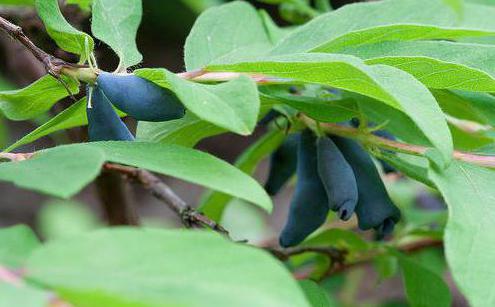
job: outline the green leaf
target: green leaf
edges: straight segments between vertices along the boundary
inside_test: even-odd
[[[175,144],[189,147],[193,147],[201,140],[205,138],[228,132],[226,130],[216,126],[206,121],[200,119],[190,112],[186,112],[186,115],[181,119],[163,122],[139,122],[138,125],[136,138],[140,141]],[[273,106],[274,100],[270,99],[266,96],[262,94],[260,96],[261,104],[258,119],[263,117]]]
[[[305,113],[309,117],[321,122],[341,122],[349,120],[354,117],[358,117],[359,113],[356,103],[353,99],[327,99],[316,97],[300,96],[287,93],[280,93],[268,90],[264,90],[261,95],[267,95],[269,99],[271,99],[279,103],[287,105],[297,110]]]
[[[262,19],[265,30],[272,44],[276,44],[277,43],[287,36],[292,30],[292,28],[287,28],[289,27],[283,28],[279,27],[273,20],[269,14],[264,10],[260,10],[259,12],[261,19]]]
[[[272,152],[281,144],[284,138],[284,134],[282,131],[273,129],[267,133],[248,148],[241,155],[236,161],[234,165],[239,169],[248,175],[252,175],[260,161],[267,157]],[[217,192],[207,192],[202,198],[199,210],[212,219],[218,222],[222,217],[222,215],[226,207],[232,198],[231,196]]]
[[[25,88],[16,90],[4,91],[0,92],[0,109],[7,118],[14,120],[24,120],[33,118],[50,109],[55,103],[69,95],[65,87],[50,75],[46,75]],[[77,82],[68,78],[64,78],[65,82],[69,85],[70,90],[73,94],[77,94],[79,90]]]
[[[451,306],[452,300],[448,286],[441,277],[434,272],[418,263],[400,254],[399,259],[399,263],[402,271],[407,297],[411,306],[416,307],[447,307]]]
[[[30,228],[24,225],[18,225],[7,228],[0,229],[0,265],[12,268],[18,268],[22,267],[29,256],[35,249],[39,247],[40,243],[36,236]]]
[[[34,6],[34,4],[35,0],[0,0],[0,5],[7,5],[24,6]]]
[[[58,197],[67,198],[78,192],[99,174],[102,164],[107,161],[129,165],[172,176],[216,190],[220,191],[256,204],[267,211],[271,211],[272,207],[271,199],[256,181],[231,165],[206,153],[180,146],[150,143],[130,142],[95,142],[60,146],[37,153],[33,158],[20,162],[0,163],[0,180],[9,181],[21,187],[34,190]]]
[[[222,58],[227,58],[236,59],[250,57],[266,53],[272,47],[271,42],[266,32],[262,21],[256,10],[249,3],[238,1],[233,2],[209,9],[199,16],[194,25],[186,41],[184,49],[186,69],[189,71],[200,69],[215,60]]]
[[[175,93],[186,107],[198,117],[214,124],[218,126],[242,135],[248,135],[254,130],[260,107],[260,103],[256,83],[247,77],[243,76],[225,83],[214,85],[199,84],[182,79],[164,69],[143,69],[136,72],[136,75],[146,78],[162,86],[163,82],[167,82],[169,86]]]
[[[138,64],[142,61],[142,54],[137,50],[136,39],[137,31],[141,22],[142,12],[142,5],[141,0],[94,0],[92,10],[92,23],[91,27],[93,35],[110,46],[120,58],[119,69],[123,70],[131,66]]]
[[[272,203],[270,198],[259,184],[252,178],[226,162],[206,153],[191,149],[170,144],[141,143],[137,142],[106,142],[102,143],[94,143],[90,146],[103,149],[107,160],[114,162],[138,167],[175,177],[213,189],[256,204],[267,211],[271,211]]]
[[[480,93],[460,91],[433,90],[432,91],[443,111],[448,114],[456,118],[472,121],[487,125],[495,126],[495,98],[493,95],[486,93]]]
[[[94,41],[89,35],[76,29],[66,21],[59,8],[58,0],[36,0],[36,9],[45,26],[48,33],[52,39],[54,39],[58,46],[64,50],[70,52],[80,55],[82,59],[85,59],[86,50],[90,52],[94,49]]]
[[[0,282],[0,306],[5,307],[19,306],[26,307],[44,307],[49,306],[53,298],[53,296],[48,292],[32,287],[24,285],[20,286],[16,286],[5,282]]]
[[[492,17],[495,13],[495,7],[493,7],[493,1],[490,5],[486,5],[489,3],[478,4],[472,3],[465,3],[464,9],[463,16],[460,26],[464,27],[473,28],[477,28],[486,29],[492,31],[495,29],[495,21]],[[489,36],[487,37],[475,37],[463,38],[462,41],[478,43],[483,44],[495,44],[495,36]],[[478,0],[478,3],[485,1],[491,1],[493,0]]]
[[[335,52],[349,46],[375,43],[385,41],[408,40],[447,39],[470,36],[494,35],[493,29],[487,29],[475,27],[474,29],[455,28],[458,21],[458,14],[441,0],[387,0],[389,1],[370,2],[348,5],[334,11],[322,15],[314,19],[290,34],[275,47],[271,53],[275,55],[305,52]]]
[[[356,48],[344,49],[342,53],[354,55],[366,60],[367,64],[384,64],[396,67],[411,74],[428,87],[436,89],[453,89],[483,92],[495,92],[495,56],[495,46],[463,43],[458,43],[439,41],[418,41],[414,42],[388,42],[363,46]]]
[[[44,124],[40,126],[14,143],[4,150],[6,152],[12,151],[20,146],[31,143],[40,138],[55,132],[62,130],[80,126],[87,124],[87,118],[85,110],[86,108],[86,98],[82,98],[68,108],[61,112]]]
[[[56,241],[47,244],[32,256],[27,267],[27,279],[54,289],[67,301],[78,306],[185,306],[274,306],[309,306],[302,292],[288,271],[277,261],[264,252],[248,246],[233,243],[216,234],[198,231],[176,231],[152,229],[121,228],[102,230],[72,239]]]
[[[368,243],[360,237],[357,233],[347,230],[340,229],[336,228],[325,230],[309,238],[302,243],[302,246],[331,246],[337,248],[344,249],[351,252],[356,251],[364,251],[370,248]]]
[[[208,71],[226,71],[260,73],[278,77],[292,79],[297,81],[320,84],[343,89],[361,94],[381,101],[392,107],[405,113],[423,133],[432,145],[441,153],[444,160],[450,161],[452,153],[452,140],[443,113],[431,93],[418,81],[408,74],[395,68],[383,65],[368,66],[354,56],[312,53],[273,57],[250,62],[207,66]]]
[[[199,118],[190,112],[187,112],[185,116],[180,119],[162,122],[148,122],[140,121],[137,128],[136,139],[139,141],[174,144],[189,147],[195,146],[201,139],[226,132],[227,131]]]
[[[50,195],[63,198],[69,198],[78,192],[93,180],[94,180],[99,173],[105,157],[102,151],[92,147],[83,145],[68,145],[53,148],[36,154],[33,158],[20,162],[8,162],[0,163],[0,180],[11,182],[20,187],[44,193]]]
[[[333,306],[327,294],[322,287],[321,287],[315,282],[311,280],[300,280],[299,285],[304,292],[307,299],[312,307],[328,307]]]
[[[495,245],[495,213],[493,206],[495,196],[493,186],[495,179],[495,171],[458,161],[453,161],[449,167],[442,171],[430,169],[429,176],[441,192],[449,207],[449,217],[444,237],[446,257],[455,281],[472,306],[490,306],[495,304],[495,298],[492,294],[495,280],[495,269],[491,262],[495,256],[495,252],[491,247]]]

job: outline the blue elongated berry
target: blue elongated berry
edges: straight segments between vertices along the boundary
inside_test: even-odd
[[[165,88],[159,86],[150,81],[134,75],[119,75],[102,72],[97,79],[97,83],[112,104],[120,110],[137,120],[157,122],[182,118],[185,114],[184,106],[173,92]]]
[[[359,228],[363,230],[375,229],[377,232],[377,237],[381,239],[392,232],[396,223],[400,220],[400,211],[393,203],[389,196],[377,170],[370,156],[359,144],[352,140],[339,137],[332,137],[333,140],[351,166],[354,172],[358,188],[358,202],[356,208],[356,212]]]
[[[326,192],[318,174],[317,163],[317,155],[316,138],[310,130],[304,130],[299,137],[297,168],[297,181],[295,191],[290,206],[288,220],[281,234],[279,241],[280,245],[284,247],[294,246],[301,242],[310,234],[323,224],[325,221],[329,210]]]
[[[88,122],[88,131],[89,141],[109,141],[113,140],[120,141],[133,141],[134,137],[120,118],[100,88],[96,85],[91,91],[88,85],[87,90],[88,95],[92,96],[87,98],[90,102],[86,110]]]
[[[354,212],[358,201],[358,189],[355,176],[353,170],[331,138],[327,137],[320,137],[317,144],[318,172],[320,178],[326,191],[329,202],[329,206],[331,210],[338,212],[338,216],[343,220],[348,220]]]
[[[278,149],[271,155],[270,160],[269,173],[268,178],[265,184],[265,189],[269,195],[276,195],[280,190],[288,181],[296,171],[297,163],[297,152],[298,140],[299,138],[297,134],[290,134]]]

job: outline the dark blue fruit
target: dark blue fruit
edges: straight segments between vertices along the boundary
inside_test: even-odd
[[[400,211],[392,202],[389,196],[377,170],[370,156],[359,144],[352,140],[339,137],[331,137],[353,169],[358,187],[358,203],[356,207],[356,212],[359,228],[363,230],[375,229],[377,232],[377,237],[381,239],[392,232],[396,223],[400,220]]]
[[[329,210],[328,205],[328,201],[324,187],[318,175],[317,162],[317,157],[316,138],[311,131],[306,130],[301,133],[299,138],[297,168],[297,181],[295,191],[290,206],[288,220],[281,234],[279,241],[280,245],[284,247],[294,246],[301,242],[310,234],[325,222]]]
[[[120,110],[137,120],[157,122],[182,118],[185,114],[185,110],[181,102],[173,92],[157,85],[152,82],[134,75],[118,75],[102,72],[97,79],[97,84],[105,94],[111,103]]]
[[[90,102],[86,110],[88,122],[88,131],[89,141],[109,141],[113,140],[118,141],[133,141],[134,137],[120,118],[102,91],[99,87],[93,87]],[[88,85],[87,90],[88,96],[91,91]]]
[[[318,172],[327,194],[330,209],[337,212],[341,220],[348,220],[352,215],[356,207],[358,200],[358,189],[355,176],[353,170],[331,138],[327,137],[319,137],[317,144]]]
[[[288,136],[279,148],[271,155],[270,160],[269,175],[265,187],[266,190],[269,195],[276,195],[280,190],[288,181],[296,171],[297,163],[297,159],[298,135],[293,134]]]

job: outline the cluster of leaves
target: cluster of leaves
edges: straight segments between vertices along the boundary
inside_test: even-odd
[[[275,126],[239,158],[235,167],[210,155],[191,148],[201,139],[229,131],[243,135],[251,134],[260,118],[273,107],[286,114],[295,128],[302,124],[294,114],[300,112],[320,123],[335,123],[355,118],[381,124],[401,141],[427,148],[425,156],[414,156],[403,153],[389,154],[373,147],[367,148],[405,174],[440,192],[449,206],[449,217],[443,233],[447,260],[456,283],[474,306],[493,305],[495,301],[491,293],[495,270],[489,263],[493,256],[495,211],[490,207],[495,196],[491,187],[495,172],[487,168],[452,159],[454,150],[492,154],[493,135],[489,129],[495,121],[495,99],[490,93],[495,91],[495,22],[493,18],[495,7],[458,0],[387,0],[350,5],[324,14],[327,9],[305,11],[312,20],[300,26],[279,28],[265,12],[259,12],[245,2],[237,1],[209,9],[198,18],[185,43],[185,64],[187,72],[200,71],[201,77],[187,79],[162,68],[135,69],[134,74],[174,91],[188,110],[184,118],[162,123],[138,122],[137,143],[112,142],[68,145],[41,151],[28,161],[0,163],[0,180],[57,197],[70,198],[95,179],[105,161],[130,165],[173,176],[212,189],[203,199],[200,209],[217,222],[232,198],[242,199],[270,212],[273,203],[260,185],[250,177],[259,161],[269,154],[283,141],[286,134]],[[253,306],[308,306],[319,293],[313,284],[297,284],[280,264],[261,251],[231,243],[212,234],[193,232],[137,229],[103,230],[74,239],[57,241],[41,246],[24,227],[1,231],[0,263],[11,269],[24,268],[26,285],[18,289],[1,283],[0,292],[18,299],[46,300],[52,290],[70,303],[93,306],[218,305]],[[447,287],[438,273],[397,252],[394,248],[401,238],[388,245],[365,242],[352,232],[333,229],[319,233],[305,242],[303,246],[333,245],[348,250],[351,258],[369,253],[400,263],[410,304],[418,306],[449,306],[451,298]],[[134,41],[142,15],[141,0],[72,1],[92,11],[92,34],[113,49],[120,59],[117,71],[123,71],[143,60]],[[69,94],[61,83],[47,75],[26,88],[0,92],[0,111],[10,120],[31,119],[43,113]],[[57,0],[37,0],[34,4],[49,34],[61,49],[79,55],[81,63],[96,64],[92,53],[95,45],[91,36],[72,27],[63,17]],[[82,99],[6,149],[10,151],[57,131],[87,124],[85,113],[86,101]],[[443,235],[432,231],[422,231],[420,226],[403,229],[403,239]],[[268,1],[288,6],[295,11],[307,1]],[[79,91],[79,81],[66,77],[65,82],[73,94]],[[304,257],[292,260],[295,267],[309,261]],[[298,86],[299,95],[289,94],[289,85]]]

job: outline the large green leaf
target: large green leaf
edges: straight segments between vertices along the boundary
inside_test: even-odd
[[[440,276],[428,268],[413,260],[403,255],[399,255],[399,263],[402,271],[406,292],[410,306],[416,307],[447,307],[451,306],[452,300],[448,286]]]
[[[25,88],[16,90],[4,91],[0,92],[0,109],[7,118],[14,120],[24,120],[33,118],[48,110],[59,100],[68,96],[69,94],[64,86],[51,76],[50,75],[46,75]],[[78,83],[68,78],[63,78],[69,86],[70,91],[74,94],[78,94]]]
[[[284,134],[282,131],[274,129],[263,136],[247,149],[242,154],[236,161],[234,165],[247,174],[252,175],[260,161],[276,149],[280,145],[284,138]],[[222,217],[223,212],[228,204],[232,199],[232,197],[224,193],[208,191],[203,197],[203,199],[199,208],[204,214],[216,221],[220,221]]]
[[[20,187],[40,192],[58,197],[67,198],[72,196],[78,192],[93,180],[100,172],[101,167],[105,159],[104,153],[96,148],[90,146],[78,145],[66,145],[57,147],[38,153],[30,159],[20,162],[8,162],[0,163],[0,180],[11,182]]]
[[[260,250],[230,242],[216,234],[197,231],[180,231],[121,228],[94,232],[74,239],[55,241],[46,245],[34,254],[27,265],[28,279],[53,289],[69,302],[75,305],[100,307],[113,306],[247,306],[296,306],[305,307],[309,305],[297,283],[278,261]]]
[[[274,48],[271,54],[285,54],[303,52],[334,52],[346,47],[374,43],[383,41],[404,40],[449,39],[466,36],[494,35],[493,29],[484,29],[478,26],[473,29],[454,28],[458,21],[458,14],[442,0],[387,0],[385,1],[359,3],[345,6],[339,9],[320,16],[291,33]]]
[[[58,0],[36,0],[36,9],[44,24],[48,33],[55,41],[59,47],[65,50],[79,55],[84,59],[87,51],[91,52],[94,47],[93,39],[87,34],[76,29],[66,21],[60,10]]]
[[[103,149],[107,160],[114,162],[135,166],[182,179],[194,183],[240,198],[258,205],[267,211],[271,211],[272,203],[270,198],[259,184],[252,178],[226,162],[206,153],[188,148],[170,144],[141,143],[137,142],[105,142],[103,143],[94,143],[92,146]]]
[[[16,148],[23,145],[31,143],[40,138],[50,134],[54,132],[75,127],[81,126],[87,124],[87,117],[85,112],[86,106],[86,98],[82,98],[82,99],[75,103],[73,105],[61,112],[44,124],[40,126],[14,143],[4,150],[6,152],[11,151]]]
[[[262,21],[256,10],[249,3],[238,1],[233,2],[209,9],[202,14],[196,21],[186,41],[184,52],[186,68],[189,71],[199,69],[210,63],[223,57],[228,58],[245,58],[265,53],[272,47],[271,42],[266,32]]]
[[[469,91],[490,92],[495,92],[495,46],[463,43],[457,43],[441,41],[419,41],[415,42],[388,42],[361,46],[361,47],[342,50],[343,53],[355,55],[366,60],[367,64],[384,64],[394,66],[411,74],[428,87],[439,89],[456,89]]]
[[[11,268],[19,268],[23,266],[28,257],[40,244],[40,243],[36,236],[30,228],[24,225],[18,225],[12,227],[0,229],[0,266],[3,266]]]
[[[42,192],[50,195],[67,198],[78,192],[99,174],[102,164],[107,161],[129,165],[150,170],[159,173],[172,176],[216,190],[253,203],[268,211],[272,208],[271,200],[264,190],[255,180],[231,165],[211,155],[192,149],[175,145],[133,142],[101,142],[60,146],[38,153],[32,158],[25,161],[0,163],[0,180],[11,182],[22,187]]]
[[[447,259],[455,281],[473,306],[491,306],[495,304],[494,288],[495,282],[495,269],[491,262],[495,255],[495,250],[491,247],[495,246],[495,211],[493,207],[495,196],[493,185],[495,178],[495,171],[459,161],[453,161],[449,167],[442,171],[431,169],[429,175],[442,194],[449,207],[449,218],[445,233],[445,250]]]
[[[123,69],[138,64],[142,61],[142,56],[137,48],[136,41],[137,31],[141,21],[142,11],[142,5],[141,0],[94,0],[92,8],[92,25],[91,27],[93,35],[110,46],[120,58],[119,69]]]
[[[232,64],[216,65],[211,65],[206,68],[211,71],[230,71],[260,73],[304,82],[315,83],[343,89],[361,94],[381,101],[392,107],[405,113],[417,126],[424,134],[431,144],[440,151],[445,161],[451,159],[452,149],[452,140],[443,113],[431,93],[418,81],[408,74],[395,68],[383,65],[366,65],[359,59],[352,56],[331,54],[312,53],[308,54],[298,54],[266,58],[255,61]]]
[[[164,69],[145,69],[134,72],[139,76],[146,78],[162,86],[166,82],[179,98],[186,108],[203,120],[210,122],[222,128],[244,135],[250,134],[254,129],[260,108],[260,102],[256,85],[252,80],[244,76],[238,78],[225,83],[214,85],[199,84],[182,79]]]

